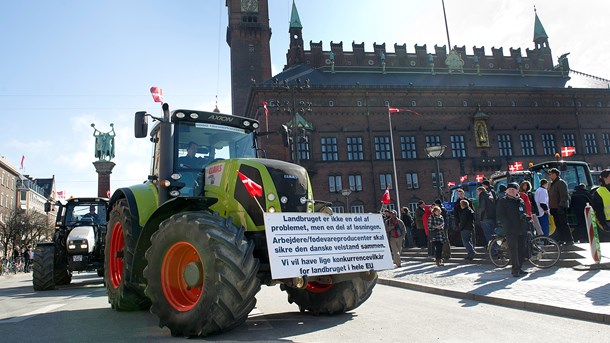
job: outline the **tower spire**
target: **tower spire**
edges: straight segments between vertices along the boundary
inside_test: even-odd
[[[304,60],[304,56],[302,32],[302,25],[298,13],[296,6],[295,1],[293,0],[289,29],[290,39],[290,45],[289,49],[287,53],[287,63],[285,69],[293,65],[301,64]]]
[[[296,6],[295,1],[293,0],[291,15],[290,22],[290,27],[291,29],[294,28],[302,29],[302,25],[300,19]]]
[[[535,6],[534,7],[535,17],[534,32],[534,36],[533,41],[535,44],[537,49],[540,48],[546,47],[547,48],[549,47],[548,42],[548,36],[537,14],[537,12]]]

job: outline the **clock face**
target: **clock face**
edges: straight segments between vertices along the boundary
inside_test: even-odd
[[[252,12],[250,13],[258,12],[258,1],[256,0],[241,0],[241,7],[242,11],[247,12]]]

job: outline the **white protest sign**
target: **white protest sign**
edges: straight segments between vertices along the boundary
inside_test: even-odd
[[[273,280],[307,275],[310,276],[360,272],[372,270],[385,270],[393,267],[389,246],[381,214],[338,214],[330,215],[322,213],[264,213],[267,243]]]

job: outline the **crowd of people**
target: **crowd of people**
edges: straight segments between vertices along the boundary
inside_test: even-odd
[[[512,275],[518,277],[526,274],[521,265],[525,258],[526,236],[529,230],[538,235],[550,235],[551,220],[554,224],[555,230],[553,236],[560,245],[572,245],[576,242],[585,243],[589,241],[585,219],[584,210],[588,203],[594,209],[598,225],[605,230],[610,230],[610,168],[601,172],[599,181],[600,186],[589,191],[584,184],[579,184],[570,195],[567,184],[561,177],[561,171],[555,168],[548,170],[548,179],[541,179],[536,190],[532,192],[532,184],[527,180],[517,183],[512,182],[498,189],[497,195],[489,180],[484,180],[477,189],[478,199],[478,209],[474,208],[471,200],[465,197],[465,190],[457,189],[458,198],[453,205],[452,221],[448,221],[446,210],[438,199],[430,206],[420,199],[413,214],[408,207],[401,208],[400,217],[396,211],[384,210],[384,217],[395,267],[400,267],[400,253],[403,248],[419,248],[428,249],[428,255],[440,268],[451,255],[449,237],[451,229],[457,234],[466,250],[466,260],[472,260],[476,257],[475,244],[475,223],[480,226],[484,241],[478,243],[486,247],[488,242],[497,234],[506,235],[511,256],[512,268]],[[575,215],[577,223],[572,232],[568,224],[568,212]]]
[[[25,248],[21,248],[18,246],[14,247],[11,255],[7,258],[3,258],[0,272],[5,273],[15,272],[13,273],[22,272],[29,273],[31,269],[34,253],[33,249],[29,245]]]

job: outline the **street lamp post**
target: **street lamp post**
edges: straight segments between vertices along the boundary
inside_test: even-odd
[[[274,87],[290,91],[292,99],[291,104],[291,108],[287,108],[286,111],[293,113],[292,126],[292,142],[291,155],[294,163],[299,164],[298,137],[298,131],[297,114],[300,112],[311,111],[311,104],[307,102],[301,101],[300,106],[297,108],[295,92],[310,88],[309,79],[306,79],[303,85],[300,79],[296,79],[294,84],[290,84],[286,79],[280,84],[279,79],[274,79]]]
[[[440,200],[444,202],[444,197],[442,191],[442,186],[440,182],[440,166],[439,159],[443,154],[445,150],[446,146],[444,145],[439,145],[437,146],[430,146],[425,148],[426,153],[430,158],[434,158],[436,161],[436,183],[438,190]]]
[[[349,195],[350,197],[352,190],[348,188],[349,189],[343,189],[341,192],[341,193],[346,199],[346,213],[350,213],[349,208]]]

